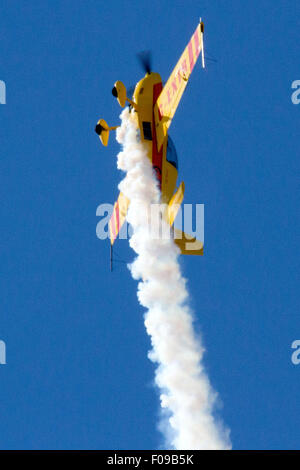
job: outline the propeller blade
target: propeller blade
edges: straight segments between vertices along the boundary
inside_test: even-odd
[[[152,65],[152,57],[150,49],[145,51],[142,51],[137,54],[137,57],[141,65],[145,72],[149,74],[151,73]]]

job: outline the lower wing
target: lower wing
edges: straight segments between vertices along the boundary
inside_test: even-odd
[[[125,221],[130,201],[121,191],[119,196],[116,202],[115,201],[113,212],[109,224],[110,238],[111,244],[112,246],[122,226]]]

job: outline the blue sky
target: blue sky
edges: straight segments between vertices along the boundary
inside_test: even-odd
[[[179,156],[180,178],[186,185],[185,203],[205,203],[205,257],[180,259],[188,283],[197,333],[201,332],[207,350],[205,360],[209,377],[223,404],[218,413],[230,429],[234,449],[299,449],[299,391],[300,367],[291,363],[291,343],[300,337],[299,304],[299,264],[296,175],[299,170],[299,131],[300,107],[291,103],[291,83],[299,77],[299,1],[207,1],[146,1],[116,2],[55,0],[31,2],[5,0],[0,15],[0,80],[6,81],[7,105],[0,105],[1,179],[1,297],[0,338],[7,346],[7,365],[0,365],[0,449],[149,449],[161,447],[163,440],[157,428],[160,401],[153,386],[154,366],[147,358],[150,343],[143,326],[143,311],[136,300],[136,285],[125,265],[117,265],[114,274],[109,273],[109,244],[96,238],[97,205],[115,200],[121,175],[116,169],[117,142],[111,139],[108,149],[101,147],[93,127],[101,116],[113,125],[118,123],[120,110],[110,91],[117,78],[132,87],[143,75],[134,54],[141,49],[153,49],[153,67],[166,81],[202,15],[205,20],[206,54],[218,62],[208,61],[205,72],[197,64],[170,131]],[[122,258],[131,261],[134,255],[124,240],[116,248]]]

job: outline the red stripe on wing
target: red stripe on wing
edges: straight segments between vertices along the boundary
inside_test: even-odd
[[[192,41],[191,39],[188,45],[189,60],[190,64],[190,72],[191,74],[194,67],[194,57],[193,52]]]
[[[199,28],[197,28],[194,34],[194,41],[195,47],[196,59],[196,61],[200,53],[200,49],[199,32]]]
[[[115,204],[114,208],[110,221],[111,237],[111,241],[114,241],[116,238],[115,221],[114,214],[115,216],[115,210],[116,204]]]

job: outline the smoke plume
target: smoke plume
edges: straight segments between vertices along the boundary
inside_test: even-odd
[[[186,280],[182,277],[178,260],[179,250],[172,239],[153,239],[148,222],[150,205],[160,203],[160,193],[152,167],[143,144],[138,141],[136,125],[131,114],[126,108],[121,115],[122,124],[117,133],[117,140],[123,147],[118,156],[118,168],[127,173],[118,188],[131,200],[127,218],[133,229],[130,245],[138,256],[129,267],[133,278],[138,280],[138,299],[141,305],[147,309],[145,316],[145,326],[152,343],[152,349],[149,353],[149,358],[158,365],[156,371],[155,382],[160,391],[161,406],[163,410],[160,428],[163,430],[168,448],[183,449],[230,449],[229,432],[215,418],[214,411],[217,395],[212,389],[202,363],[204,349],[199,338],[194,334],[192,315],[188,306],[188,293],[186,287]]]

